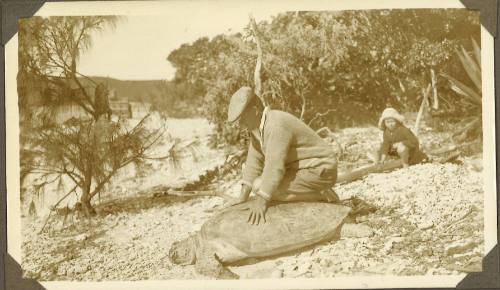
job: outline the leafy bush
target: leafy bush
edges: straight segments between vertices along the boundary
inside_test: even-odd
[[[263,50],[262,89],[263,98],[273,107],[291,112],[315,128],[326,126],[337,128],[373,123],[384,108],[389,105],[404,111],[414,111],[418,108],[422,88],[427,86],[431,69],[438,73],[455,69],[460,66],[459,59],[454,57],[454,49],[464,44],[464,40],[479,36],[480,28],[477,13],[463,9],[427,10],[386,10],[319,12],[299,12],[279,14],[270,21],[258,23],[258,34]],[[234,134],[229,133],[232,129],[225,124],[227,105],[230,97],[240,86],[254,84],[253,75],[257,54],[253,32],[248,25],[243,34],[219,35],[210,40],[205,37],[191,44],[185,44],[170,54],[168,59],[177,69],[176,80],[201,87],[204,111],[209,119],[217,125],[218,133],[228,141],[229,136],[234,143]],[[442,99],[450,98],[450,90],[445,79],[440,78],[436,85]],[[454,99],[448,99],[443,102],[444,108],[453,106]]]
[[[462,46],[460,46],[460,50],[456,49],[456,54],[460,60],[462,67],[462,71],[466,72],[467,78],[458,76],[457,79],[444,71],[441,75],[449,80],[451,89],[463,98],[466,102],[460,109],[462,110],[455,109],[455,111],[463,112],[462,119],[462,124],[453,136],[457,136],[459,141],[473,138],[482,137],[482,105],[481,62],[481,53],[480,48],[474,39],[472,39],[472,44],[473,50],[471,54]]]

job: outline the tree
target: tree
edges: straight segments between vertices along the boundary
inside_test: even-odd
[[[26,117],[21,119],[21,156],[22,178],[29,174],[37,176],[32,188],[34,192],[44,191],[50,183],[61,185],[69,180],[75,186],[60,199],[80,191],[80,202],[87,217],[96,213],[90,201],[98,195],[120,169],[130,164],[136,164],[140,171],[145,160],[153,158],[174,158],[183,150],[173,146],[166,156],[156,157],[148,155],[149,150],[164,136],[165,130],[164,126],[154,128],[149,124],[151,115],[147,115],[135,125],[126,120],[121,119],[116,122],[110,122],[105,118],[100,118],[101,110],[97,107],[93,87],[96,85],[94,81],[78,72],[78,61],[82,52],[91,46],[93,33],[117,24],[118,18],[105,16],[53,17],[46,18],[36,17],[20,21],[19,48],[20,69],[18,75],[20,109]],[[74,117],[62,123],[57,123],[51,110],[67,102],[75,104],[88,113],[89,117]],[[33,94],[34,89],[51,92],[43,107],[31,99],[44,94]]]
[[[163,135],[165,129],[148,130],[146,124],[148,115],[136,125],[128,129],[129,125],[126,120],[122,120],[109,126],[104,133],[93,120],[83,120],[75,118],[70,119],[61,125],[52,122],[50,118],[46,118],[44,123],[33,125],[29,140],[32,149],[21,154],[38,154],[35,158],[25,165],[25,170],[37,176],[37,181],[32,188],[37,191],[42,190],[52,183],[60,185],[69,179],[76,186],[64,195],[64,198],[80,189],[80,201],[87,217],[96,213],[91,204],[91,200],[102,191],[104,187],[120,169],[130,164],[136,164],[139,169],[145,160],[157,157],[148,156],[148,150],[154,146]]]
[[[481,53],[480,48],[476,41],[472,39],[473,52],[471,53],[467,52],[463,46],[456,50],[456,54],[462,65],[464,70],[467,74],[467,78],[462,78],[459,80],[445,72],[441,73],[442,76],[449,80],[451,89],[463,98],[466,102],[458,113],[465,111],[462,116],[467,116],[462,122],[463,126],[460,126],[458,130],[454,133],[454,136],[458,136],[459,142],[471,137],[482,137],[482,105],[481,60]]]
[[[262,96],[270,106],[292,113],[314,127],[328,126],[338,128],[370,123],[374,123],[381,111],[389,104],[403,111],[413,111],[418,108],[422,87],[426,87],[430,79],[431,69],[437,75],[443,71],[451,71],[460,68],[460,63],[453,57],[455,48],[471,37],[479,37],[480,29],[477,12],[461,9],[421,9],[417,10],[386,10],[284,13],[256,24],[263,53],[262,62]],[[205,38],[182,46],[170,54],[168,58],[177,69],[176,80],[191,83],[198,82],[204,89],[204,102],[208,118],[217,125],[219,135],[231,137],[224,139],[234,141],[232,131],[225,123],[227,104],[231,94],[243,85],[252,85],[257,53],[253,31],[248,25],[242,34],[219,35],[210,40]],[[444,108],[454,102],[449,96],[450,90],[444,79],[438,78],[436,85]]]
[[[179,118],[191,117],[200,115],[201,98],[200,97],[203,93],[200,86],[192,85],[186,82],[170,81],[164,80],[155,85],[150,94],[149,100],[156,111],[164,112],[169,116]]]
[[[88,88],[83,84],[82,78],[95,85],[90,78],[79,73],[77,69],[77,62],[84,51],[91,47],[92,41],[92,34],[109,27],[113,28],[117,23],[119,18],[115,16],[77,16],[73,17],[33,17],[20,20],[19,43],[19,52],[20,66],[18,78],[34,80],[25,84],[21,82],[20,91],[20,99],[24,100],[31,85],[43,83],[41,87],[54,87],[57,92],[53,97],[52,103],[57,106],[60,102],[69,101],[77,104],[88,113],[97,119],[94,101]],[[74,84],[78,89],[76,94],[68,93],[68,89]]]

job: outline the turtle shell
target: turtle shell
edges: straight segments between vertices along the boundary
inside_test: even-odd
[[[211,249],[223,263],[230,263],[249,258],[256,258],[273,256],[300,249],[322,241],[330,240],[339,236],[340,227],[350,211],[349,207],[335,204],[318,202],[300,202],[279,204],[269,207],[266,213],[266,222],[259,225],[252,225],[247,222],[249,213],[245,208],[245,204],[235,206],[214,216],[203,225],[199,237],[203,243]]]

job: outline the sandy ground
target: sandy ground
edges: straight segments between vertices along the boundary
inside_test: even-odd
[[[325,243],[308,250],[248,265],[229,268],[242,278],[297,277],[323,277],[390,274],[399,275],[451,274],[461,272],[480,271],[481,259],[483,251],[483,194],[480,156],[463,159],[463,164],[429,164],[419,165],[389,173],[372,174],[362,180],[336,187],[341,198],[356,196],[377,206],[379,210],[356,221],[368,225],[373,232],[372,236],[357,238],[351,237]],[[194,272],[194,266],[172,265],[168,259],[168,251],[172,243],[195,233],[203,223],[224,206],[224,201],[218,197],[187,198],[168,195],[156,196],[149,194],[136,195],[138,188],[154,185],[160,182],[167,183],[183,179],[174,175],[162,175],[163,167],[159,165],[145,176],[116,182],[108,188],[107,196],[98,207],[99,216],[89,222],[80,222],[62,231],[57,223],[52,232],[37,234],[43,220],[31,221],[24,218],[23,266],[26,276],[43,280],[110,280],[181,279],[204,278]],[[374,128],[344,130],[336,135],[338,140],[344,147],[347,140],[358,142],[350,145],[350,152],[358,152],[353,146],[365,149],[372,145],[361,142],[368,136],[377,136],[378,131]],[[184,178],[190,180],[208,168],[222,162],[222,153],[204,148],[201,153],[208,157],[200,160]],[[178,120],[176,126],[186,139],[198,134],[201,139],[207,137],[202,132],[190,135],[183,125],[184,120]],[[189,124],[198,131],[204,120],[199,120]],[[366,156],[357,157],[359,164],[365,163]],[[231,193],[238,191],[237,186],[232,186]]]

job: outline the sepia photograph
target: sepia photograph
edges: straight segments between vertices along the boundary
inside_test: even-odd
[[[5,108],[19,116],[8,126],[18,126],[16,165],[6,171],[17,179],[18,188],[9,188],[10,212],[19,219],[14,230],[9,220],[9,234],[17,230],[18,246],[23,277],[41,282],[184,281],[270,279],[278,284],[261,284],[262,288],[279,287],[280,280],[288,283],[332,279],[329,287],[339,287],[335,279],[351,279],[354,284],[357,277],[430,278],[439,287],[446,279],[483,271],[482,260],[491,248],[484,248],[488,233],[496,245],[496,229],[486,233],[487,224],[496,223],[496,199],[494,127],[494,95],[491,71],[483,72],[485,62],[494,63],[482,51],[489,35],[481,25],[480,11],[464,8],[423,8],[337,9],[334,4],[318,9],[304,5],[258,5],[250,0],[237,6],[224,1],[172,1],[146,14],[137,3],[121,14],[112,9],[97,13],[81,11],[42,13],[19,19],[15,47],[14,106]],[[486,214],[488,202],[495,212]]]

